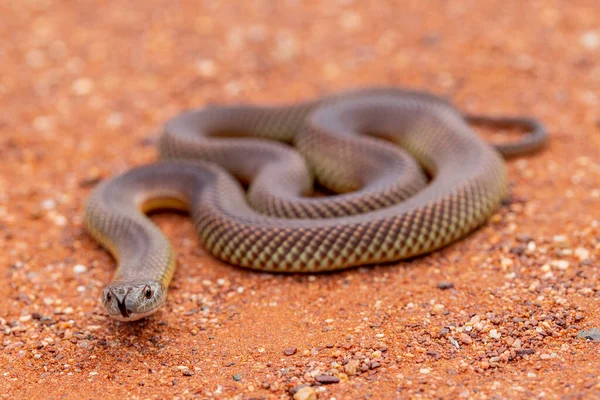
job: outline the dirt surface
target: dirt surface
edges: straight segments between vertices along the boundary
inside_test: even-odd
[[[470,398],[600,398],[598,343],[577,338],[577,331],[599,326],[600,272],[600,33],[597,0],[331,1],[77,1],[0,1],[0,384],[1,398],[179,398],[270,399],[275,398],[318,399]],[[508,162],[513,197],[483,228],[462,241],[432,255],[399,264],[316,276],[283,276],[250,272],[218,262],[204,252],[186,215],[161,214],[153,217],[175,245],[179,264],[165,309],[146,321],[122,325],[106,318],[98,297],[114,271],[114,262],[82,229],[83,203],[96,182],[155,159],[155,143],[161,123],[185,109],[217,102],[292,102],[339,90],[372,84],[414,87],[449,97],[462,109],[474,112],[532,114],[548,125],[552,144],[540,154]]]

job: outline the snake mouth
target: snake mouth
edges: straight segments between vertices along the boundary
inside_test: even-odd
[[[123,317],[122,314],[114,314],[110,315],[110,317],[118,321],[125,322],[133,322],[139,320],[140,320],[153,314],[157,311],[157,308],[146,312],[138,313],[136,313],[130,312],[127,317]]]

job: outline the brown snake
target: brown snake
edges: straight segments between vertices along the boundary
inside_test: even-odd
[[[85,220],[88,231],[119,260],[113,282],[103,291],[103,303],[111,317],[131,321],[153,313],[164,301],[175,268],[174,253],[167,239],[144,213],[157,208],[177,208],[189,211],[205,249],[224,262],[263,271],[310,272],[337,270],[353,266],[389,262],[427,253],[454,242],[480,226],[496,210],[507,192],[507,175],[502,155],[510,156],[540,149],[548,138],[542,125],[530,118],[466,117],[439,97],[416,91],[376,88],[351,91],[296,105],[273,107],[244,105],[211,107],[182,113],[166,123],[159,147],[162,162],[130,170],[97,186],[88,200]],[[469,126],[468,121],[503,126],[519,125],[532,131],[518,143],[493,146],[482,140]],[[314,175],[321,186],[338,194],[327,197],[311,197]],[[240,181],[249,185],[247,194]]]

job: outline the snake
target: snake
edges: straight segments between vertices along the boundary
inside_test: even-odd
[[[153,314],[164,304],[176,266],[175,254],[168,240],[147,214],[157,209],[173,209],[188,212],[204,249],[221,262],[264,272],[311,273],[340,270],[358,266],[391,263],[420,256],[442,248],[468,235],[486,222],[506,198],[509,189],[505,158],[536,151],[547,143],[547,130],[537,119],[523,116],[478,116],[462,113],[443,97],[423,91],[391,87],[371,87],[344,91],[297,103],[278,105],[247,104],[213,105],[183,111],[165,122],[158,141],[158,160],[100,182],[89,195],[85,207],[84,225],[89,234],[113,255],[118,265],[112,280],[102,292],[102,303],[109,316],[120,321],[134,321]],[[488,124],[494,127],[521,127],[529,132],[516,141],[491,145],[478,135],[472,124]]]

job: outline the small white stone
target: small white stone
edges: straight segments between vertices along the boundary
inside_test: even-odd
[[[569,261],[565,260],[555,260],[551,262],[552,266],[562,270],[566,270],[569,266],[570,265]]]
[[[501,334],[495,329],[491,329],[489,333],[492,338],[496,339],[500,339],[501,338]]]
[[[247,36],[250,41],[255,42],[260,42],[264,41],[267,36],[268,31],[266,27],[262,25],[253,25],[248,28],[247,32]]]
[[[422,374],[429,374],[431,371],[431,369],[429,368],[421,368],[419,372]]]
[[[502,259],[501,257],[501,266],[505,269],[513,265],[513,260],[508,258],[503,257]]]
[[[298,52],[298,46],[297,41],[295,37],[289,34],[281,34],[276,38],[275,55],[279,61],[286,61],[290,60],[294,58]]]
[[[72,87],[73,92],[77,95],[83,96],[88,94],[93,90],[94,84],[90,79],[86,78],[79,78],[73,82]]]
[[[345,29],[350,30],[354,30],[358,28],[362,24],[362,20],[361,15],[355,12],[351,11],[347,11],[342,14],[340,18],[340,25]]]
[[[87,271],[87,267],[85,265],[81,264],[78,264],[73,267],[73,272],[75,272],[77,274],[81,274]]]
[[[65,226],[67,223],[67,218],[59,213],[52,218],[55,224],[59,226]]]
[[[51,199],[47,199],[43,201],[42,200],[41,207],[45,210],[50,210],[55,208],[56,207],[56,203],[55,200]]]
[[[240,83],[236,81],[230,81],[225,84],[224,88],[226,92],[229,96],[237,96],[241,93],[242,87]]]
[[[217,66],[215,62],[211,59],[201,59],[196,64],[196,69],[199,75],[205,78],[211,78],[215,76],[217,72]]]
[[[112,128],[116,128],[122,125],[123,121],[123,118],[121,114],[117,112],[112,112],[108,117],[106,121],[107,125]]]
[[[563,235],[555,235],[553,238],[554,242],[561,243],[563,243],[567,241],[567,237]]]
[[[40,132],[44,132],[51,131],[54,127],[54,123],[51,117],[45,116],[37,116],[33,121],[33,126],[36,131]]]
[[[597,31],[585,31],[580,37],[580,44],[587,49],[591,50],[600,47],[600,33]]]
[[[92,371],[88,374],[91,376],[93,376],[98,375],[98,372],[94,371]]]
[[[317,398],[317,394],[314,388],[313,388],[309,386],[306,386],[301,388],[293,395],[293,399],[296,400],[316,400]]]
[[[32,49],[26,53],[25,58],[27,65],[33,68],[40,68],[46,65],[46,58],[44,54],[41,50],[37,49]]]
[[[85,292],[86,288],[84,287],[86,286],[81,285],[77,286],[76,290],[81,293]]]
[[[549,264],[545,264],[541,267],[540,268],[543,272],[547,272],[551,270],[551,268]]]
[[[575,254],[577,258],[581,261],[583,261],[589,259],[590,254],[589,250],[586,249],[582,247],[579,247],[575,250]]]

